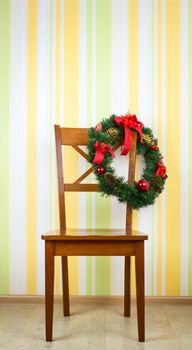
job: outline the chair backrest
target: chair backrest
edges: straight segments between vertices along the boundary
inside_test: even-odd
[[[93,172],[93,168],[91,167],[76,180],[72,183],[65,183],[64,180],[63,170],[62,151],[62,145],[66,146],[70,146],[74,148],[81,156],[88,160],[88,155],[78,146],[84,146],[88,144],[88,139],[87,128],[62,128],[58,125],[55,125],[55,138],[56,146],[57,168],[58,180],[59,202],[60,224],[60,228],[62,233],[64,234],[66,227],[66,221],[65,198],[65,192],[99,192],[99,184],[83,184],[81,183],[87,176]],[[130,183],[134,182],[135,178],[136,151],[137,139],[137,132],[134,130],[132,130],[132,141],[131,148],[129,152],[129,161],[128,182]],[[131,233],[132,217],[132,208],[127,205],[126,214],[126,224],[125,226],[127,235]],[[119,143],[112,148],[116,150],[122,145]]]

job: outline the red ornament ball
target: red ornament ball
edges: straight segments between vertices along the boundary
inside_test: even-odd
[[[142,179],[138,181],[137,186],[139,190],[144,192],[148,190],[149,189],[149,185],[148,181],[147,181],[143,179]]]
[[[105,171],[105,170],[103,166],[99,166],[96,170],[96,173],[99,174],[99,175],[104,173]]]
[[[150,150],[155,151],[158,149],[158,146],[155,144],[151,146],[150,149]]]

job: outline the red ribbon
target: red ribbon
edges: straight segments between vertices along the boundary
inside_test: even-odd
[[[130,149],[132,140],[132,134],[130,130],[130,129],[134,129],[135,130],[139,133],[140,137],[140,139],[142,138],[142,134],[143,122],[142,124],[139,120],[138,122],[136,115],[127,114],[123,117],[118,116],[114,118],[114,120],[118,126],[123,126],[124,128],[125,136],[124,140],[124,144],[123,148],[121,152],[121,155],[127,155]]]
[[[97,140],[94,147],[96,151],[94,159],[93,158],[93,163],[100,164],[101,164],[104,158],[104,154],[107,152],[111,154],[113,158],[114,157],[115,157],[114,151],[110,148],[112,147],[104,143],[101,143]]]
[[[166,168],[161,162],[160,160],[157,164],[156,171],[155,175],[154,175],[155,177],[160,176],[164,178],[167,178],[166,172]]]

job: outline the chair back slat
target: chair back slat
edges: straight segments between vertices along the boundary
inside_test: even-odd
[[[88,128],[62,128],[58,125],[55,125],[56,154],[57,158],[58,189],[59,191],[59,202],[60,224],[61,231],[65,233],[66,225],[65,198],[65,192],[99,192],[99,184],[84,184],[80,183],[84,178],[92,172],[90,169],[80,176],[75,182],[70,184],[64,182],[63,168],[62,153],[62,145],[67,146],[71,146],[82,156],[87,159],[86,153],[77,146],[86,146],[88,143]],[[132,129],[132,141],[131,148],[129,154],[129,161],[128,182],[130,183],[134,182],[135,178],[136,151],[137,139],[137,132]],[[132,218],[132,208],[127,205],[126,214],[126,233],[129,234],[131,233]],[[113,149],[116,150],[120,146],[121,142],[119,144],[115,145]]]
[[[87,145],[88,143],[88,135],[87,133],[88,129],[86,128],[61,128],[61,141],[62,145]]]

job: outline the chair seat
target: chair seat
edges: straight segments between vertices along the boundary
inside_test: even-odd
[[[143,241],[148,239],[147,235],[138,231],[134,230],[131,231],[131,234],[126,234],[126,230],[124,229],[68,229],[64,230],[58,230],[52,231],[42,235],[41,238],[44,240],[50,240],[65,241],[70,240],[81,241],[89,240],[112,241],[110,240],[117,241]]]

